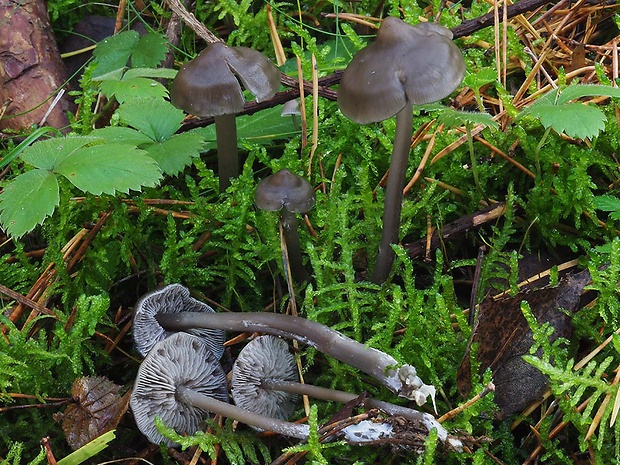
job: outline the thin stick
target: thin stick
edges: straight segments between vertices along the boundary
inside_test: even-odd
[[[165,0],[165,1],[173,12],[179,16],[197,35],[208,43],[222,42],[217,36],[216,36],[199,21],[196,18],[192,13],[186,10],[180,0]]]
[[[490,393],[495,391],[495,387],[493,383],[489,383],[481,392],[477,394],[472,398],[460,406],[457,407],[446,413],[436,420],[441,423],[456,416],[471,406]]]

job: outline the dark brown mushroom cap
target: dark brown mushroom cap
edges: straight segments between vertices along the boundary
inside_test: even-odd
[[[152,443],[157,444],[163,442],[172,447],[178,445],[160,435],[154,423],[155,417],[161,417],[165,425],[172,428],[180,434],[193,434],[200,429],[202,421],[209,416],[208,412],[178,401],[176,395],[177,387],[182,386],[224,402],[228,402],[227,382],[225,374],[218,361],[207,346],[198,337],[179,332],[157,343],[142,362],[139,368],[130,399],[130,406],[139,429]]]
[[[233,366],[232,373],[232,397],[237,406],[256,413],[284,420],[288,419],[294,411],[297,395],[275,390],[268,390],[261,387],[261,383],[265,380],[288,381],[298,381],[298,376],[294,359],[288,348],[287,342],[275,336],[265,335],[254,339],[243,348]]]
[[[134,347],[142,356],[146,356],[154,344],[170,336],[176,332],[164,329],[156,319],[156,315],[165,313],[200,312],[215,313],[210,306],[191,297],[188,289],[179,284],[172,284],[160,289],[146,294],[136,303],[134,311],[133,328]],[[185,330],[185,332],[192,334],[201,338],[217,358],[220,358],[224,349],[225,331],[199,328]]]
[[[415,104],[425,104],[439,100],[449,95],[459,86],[464,76],[466,67],[463,57],[457,46],[453,43],[451,31],[438,24],[430,23],[422,23],[412,26],[395,17],[388,17],[383,21],[375,41],[357,53],[343,73],[338,91],[338,103],[343,114],[353,121],[363,124],[385,120],[395,115],[408,103]]]
[[[258,208],[268,211],[278,211],[284,208],[289,211],[295,213],[305,213],[312,209],[316,202],[316,197],[312,186],[308,181],[286,169],[282,169],[276,173],[269,176],[263,179],[256,188],[255,197],[255,203]]]
[[[243,108],[245,102],[240,83],[260,101],[270,98],[276,93],[280,82],[280,72],[266,56],[255,50],[245,47],[230,47],[219,41],[210,45],[197,56],[182,66],[172,83],[170,94],[173,105],[193,115],[205,117],[239,113]]]

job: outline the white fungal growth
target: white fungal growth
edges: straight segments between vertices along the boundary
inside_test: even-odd
[[[389,423],[375,422],[368,420],[364,420],[356,424],[346,427],[341,432],[346,440],[351,443],[365,443],[391,437],[393,427]]]

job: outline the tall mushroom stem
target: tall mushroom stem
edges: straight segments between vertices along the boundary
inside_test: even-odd
[[[219,414],[225,417],[233,419],[248,425],[268,431],[273,431],[284,436],[293,437],[304,440],[308,438],[309,432],[309,425],[297,424],[257,414],[230,404],[223,402],[180,385],[176,387],[175,396],[176,400],[180,403],[193,406],[212,413]]]
[[[310,275],[303,265],[301,249],[297,224],[296,214],[283,207],[281,211],[280,223],[286,246],[289,265],[294,279],[299,283],[309,281]],[[286,263],[283,264],[286,268]]]
[[[280,314],[256,312],[206,314],[202,313],[183,312],[175,314],[160,314],[155,317],[160,325],[167,330],[181,331],[190,328],[207,328],[231,331],[249,331],[270,334],[296,340],[311,346],[328,355],[352,366],[372,376],[392,391],[403,397],[414,400],[421,406],[430,394],[434,399],[435,388],[430,385],[425,385],[417,375],[415,368],[409,364],[401,365],[391,356],[381,351],[366,346],[326,326],[303,318]]]
[[[390,245],[398,243],[399,237],[399,230],[406,170],[411,143],[411,136],[413,129],[413,107],[412,103],[407,103],[404,108],[396,114],[396,131],[385,195],[384,203],[383,226],[379,250],[371,280],[379,285],[386,280],[396,255]]]
[[[218,163],[219,185],[220,192],[224,192],[230,185],[230,179],[239,176],[239,160],[237,142],[237,136],[236,117],[234,114],[214,115],[218,156]]]

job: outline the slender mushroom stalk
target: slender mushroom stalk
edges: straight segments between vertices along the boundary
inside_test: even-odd
[[[246,424],[295,438],[307,439],[309,431],[308,426],[291,423],[257,414],[227,403],[228,399],[226,377],[218,361],[204,343],[197,337],[184,333],[177,333],[156,344],[143,361],[139,368],[130,401],[130,405],[140,431],[153,443],[158,444],[163,442],[170,446],[178,445],[159,434],[154,424],[155,417],[161,417],[165,424],[181,433],[195,434],[208,413],[219,414]]]
[[[309,280],[310,276],[303,265],[301,249],[297,227],[296,213],[306,213],[314,207],[316,200],[314,190],[308,181],[286,169],[283,169],[269,176],[262,180],[255,190],[255,203],[258,208],[267,211],[280,211],[280,219],[292,274],[297,283]]]
[[[287,419],[292,412],[297,395],[304,395],[318,399],[343,403],[347,403],[359,398],[357,394],[297,382],[296,364],[285,340],[266,334],[254,339],[241,350],[233,366],[231,382],[233,399],[237,405],[243,408],[282,419]],[[367,407],[379,409],[391,415],[404,417],[428,428],[437,428],[441,439],[447,437],[447,432],[435,419],[432,415],[372,398],[365,398],[362,403]]]
[[[170,91],[171,102],[178,108],[197,116],[215,118],[220,186],[221,193],[230,185],[230,179],[239,175],[239,168],[235,114],[241,112],[245,102],[241,85],[255,96],[258,102],[272,97],[279,87],[280,73],[273,63],[262,53],[246,47],[230,47],[219,41],[211,44],[196,57],[182,66],[172,83]]]
[[[338,104],[343,114],[353,121],[363,124],[381,121],[397,115],[396,132],[384,203],[384,222],[378,255],[371,280],[380,284],[387,279],[395,256],[390,244],[397,244],[404,182],[413,124],[412,115],[412,105],[429,103],[442,99],[454,91],[462,81],[465,73],[465,62],[459,50],[452,41],[452,32],[440,25],[429,23],[421,23],[413,27],[395,17],[384,18],[375,41],[357,53],[343,73],[338,92]]]
[[[208,328],[229,331],[247,331],[264,333],[292,339],[311,346],[328,355],[352,366],[372,376],[397,395],[413,400],[419,405],[423,405],[430,394],[434,402],[435,388],[431,385],[425,385],[418,376],[414,367],[407,364],[401,365],[391,356],[379,350],[364,345],[324,325],[299,317],[281,314],[244,312],[216,313],[211,314],[185,312],[173,314],[158,314],[155,318],[164,329],[175,331],[181,331],[191,328]]]

